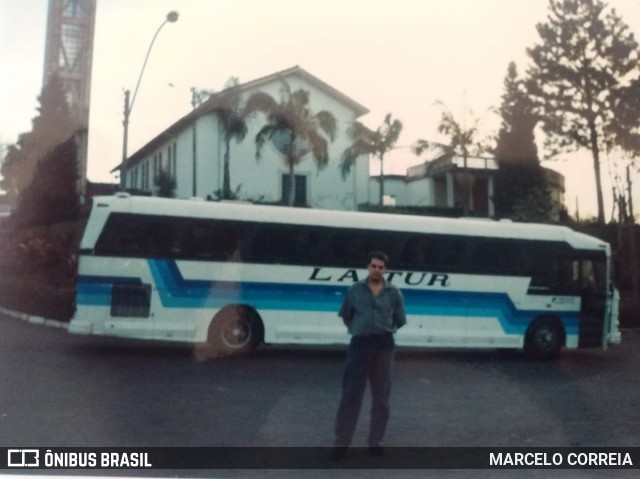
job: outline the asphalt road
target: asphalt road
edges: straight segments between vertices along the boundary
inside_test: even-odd
[[[251,357],[198,361],[191,347],[106,338],[73,336],[64,331],[0,316],[0,445],[7,447],[36,447],[293,446],[330,447],[333,422],[339,395],[345,349],[264,347]],[[555,361],[530,361],[520,354],[491,351],[430,351],[400,350],[397,355],[392,396],[392,415],[386,439],[387,446],[595,447],[640,445],[640,386],[640,332],[625,331],[622,344],[603,353],[596,350],[565,352]],[[353,444],[366,445],[369,403],[365,403]]]

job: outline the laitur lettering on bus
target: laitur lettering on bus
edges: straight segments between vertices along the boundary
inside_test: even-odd
[[[448,274],[440,273],[415,272],[399,271],[393,271],[388,273],[386,280],[392,284],[396,278],[395,284],[400,283],[411,286],[416,286],[420,285],[429,286],[437,286],[446,287],[450,286]],[[333,275],[327,271],[323,271],[323,267],[314,267],[309,279],[312,281],[330,281],[334,280],[338,282],[344,282],[349,280],[354,283],[359,281],[358,272],[356,269],[348,269],[344,272],[338,275]]]

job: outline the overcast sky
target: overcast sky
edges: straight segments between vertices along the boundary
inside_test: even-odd
[[[461,120],[464,107],[474,110],[488,133],[499,126],[499,119],[486,111],[491,107],[499,107],[508,63],[515,60],[521,73],[527,68],[526,49],[539,40],[534,26],[546,18],[548,0],[130,0],[98,0],[93,65],[88,174],[92,181],[110,181],[109,171],[121,162],[124,89],[134,90],[150,40],[168,12],[175,9],[180,15],[178,22],[164,26],[154,45],[130,119],[129,153],[132,153],[191,109],[191,87],[219,90],[232,75],[245,82],[298,65],[371,110],[361,121],[376,128],[389,111],[405,125],[399,144],[407,147],[420,138],[438,140],[436,129],[441,110],[433,104],[440,100]],[[0,129],[0,143],[14,143],[21,132],[29,131],[41,88],[48,0],[0,0]],[[578,197],[581,215],[596,213],[592,162],[588,154],[564,161],[543,163],[566,175],[567,205],[572,213]],[[640,0],[610,0],[608,4],[615,8],[639,39],[640,35]],[[421,162],[406,148],[399,148],[385,163],[385,172],[404,173],[407,166]],[[611,211],[610,191],[605,189],[607,219]],[[609,185],[606,157],[603,161],[603,180]]]

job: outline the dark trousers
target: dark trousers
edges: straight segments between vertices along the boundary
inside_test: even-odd
[[[372,401],[368,446],[381,446],[386,429],[390,413],[390,405],[391,373],[394,354],[394,340],[392,334],[361,336],[352,337],[349,347],[342,384],[342,395],[337,414],[335,426],[335,438],[334,447],[346,447],[350,445],[359,415],[366,385],[368,380],[370,384]]]

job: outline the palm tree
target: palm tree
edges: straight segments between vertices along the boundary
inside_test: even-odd
[[[386,153],[393,149],[399,137],[403,127],[402,123],[398,119],[393,120],[390,113],[386,115],[382,125],[378,127],[376,131],[372,131],[359,122],[355,122],[349,129],[348,133],[352,141],[352,145],[345,150],[342,159],[342,172],[344,177],[347,174],[357,158],[363,155],[373,155],[380,160],[380,194],[379,205],[383,206],[384,190],[384,158]]]
[[[223,168],[223,185],[221,195],[222,199],[230,199],[232,195],[230,183],[230,143],[234,139],[238,142],[244,140],[248,130],[244,115],[241,109],[242,97],[240,89],[238,87],[238,81],[235,77],[221,93],[214,98],[211,112],[217,117],[223,137],[225,146]]]
[[[464,215],[468,215],[470,210],[470,206],[472,179],[468,172],[467,165],[468,159],[470,155],[478,156],[487,148],[478,141],[477,141],[480,119],[474,117],[470,127],[463,122],[457,121],[453,115],[440,101],[436,103],[443,107],[441,118],[438,128],[439,133],[449,138],[449,143],[444,143],[434,142],[421,139],[416,142],[412,148],[414,153],[419,157],[424,151],[431,150],[438,150],[444,153],[444,156],[459,156],[463,158],[463,171],[458,180],[463,184],[465,192],[465,197],[463,205]]]
[[[263,146],[266,142],[277,138],[288,169],[289,179],[287,204],[292,207],[295,197],[295,168],[307,153],[311,152],[318,168],[323,169],[327,164],[329,159],[328,150],[328,138],[332,143],[335,138],[337,125],[335,117],[331,112],[324,110],[314,114],[309,107],[309,91],[299,89],[292,92],[290,87],[285,81],[279,103],[268,94],[261,92],[254,93],[247,101],[245,115],[251,114],[256,111],[261,111],[267,114],[267,124],[260,129],[255,138],[256,148],[256,160],[260,159]]]

